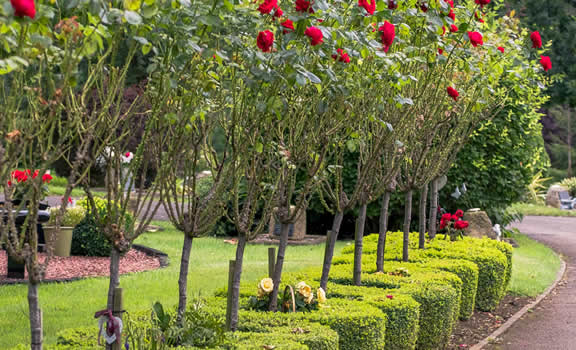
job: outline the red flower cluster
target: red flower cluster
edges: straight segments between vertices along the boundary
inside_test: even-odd
[[[550,58],[551,57],[545,56],[541,56],[541,58],[540,62],[544,70],[544,71],[548,71],[552,68],[552,64]]]
[[[295,3],[295,7],[296,11],[301,12],[305,12],[314,13],[314,10],[312,9],[310,1],[304,0],[296,0]]]
[[[451,26],[450,24],[450,32],[454,33],[458,32],[458,27],[456,25],[452,24]]]
[[[388,52],[395,38],[395,26],[387,21],[385,21],[383,25],[378,28],[381,33],[382,42],[383,46],[385,52]]]
[[[278,8],[277,0],[264,0],[264,2],[258,7],[258,11],[263,14],[270,14],[273,9]]]
[[[369,15],[373,15],[376,9],[376,0],[359,0],[358,3],[358,5],[366,10],[366,11]]]
[[[454,22],[455,20],[455,14],[453,9],[452,8],[447,16],[453,20]]]
[[[448,88],[447,86],[447,91],[448,95],[454,99],[454,101],[458,101],[459,94],[457,90],[450,86]]]
[[[15,180],[16,180],[17,183],[22,183],[26,182],[29,178],[35,179],[39,174],[39,170],[36,170],[33,172],[29,169],[23,171],[19,170],[15,170],[11,172],[11,178]],[[42,177],[42,181],[47,184],[51,182],[50,181],[54,178],[48,173],[45,173]],[[12,185],[12,181],[8,181],[8,185]]]
[[[262,32],[259,32],[259,33],[257,37],[257,46],[264,52],[270,52],[273,45],[274,39],[274,35],[271,31],[267,30]]]
[[[535,32],[531,33],[530,38],[532,42],[533,46],[531,47],[536,48],[542,48],[542,40],[539,32],[537,31],[533,31]]]
[[[12,6],[14,10],[14,15],[18,17],[28,17],[32,19],[36,18],[35,17],[36,11],[34,0],[10,0]]]
[[[322,32],[319,28],[312,26],[306,29],[304,33],[307,36],[311,39],[310,44],[313,46],[315,46],[323,43],[323,34]]]
[[[472,45],[475,47],[484,45],[483,44],[483,39],[482,35],[478,32],[468,32],[468,36]]]
[[[505,51],[505,48],[503,47],[497,47],[497,51],[498,50],[502,53],[506,52]]]
[[[467,228],[470,224],[466,221],[462,220],[462,218],[464,214],[462,210],[458,209],[454,214],[447,213],[443,215],[442,216],[440,222],[440,227],[438,228],[442,229],[446,228],[450,222],[454,222],[454,228],[457,229],[461,230]]]
[[[286,19],[285,21],[281,23],[281,26],[284,27],[283,32],[285,34],[286,34],[295,30],[294,26],[293,21],[289,19]]]
[[[343,50],[343,49],[339,48],[335,51],[337,51],[337,54],[333,54],[332,57],[334,60],[338,59],[338,61],[346,63],[349,63],[350,61],[349,55]]]
[[[481,6],[482,7],[483,7],[491,2],[489,1],[491,0],[475,0],[475,3]]]
[[[454,4],[453,0],[448,0],[444,1],[451,7],[449,8],[454,8]]]

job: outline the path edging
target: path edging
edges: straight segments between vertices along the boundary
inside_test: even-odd
[[[565,261],[559,253],[558,255],[561,260],[562,265],[557,274],[556,279],[551,286],[550,286],[531,303],[525,306],[506,321],[502,326],[497,329],[492,333],[481,341],[471,347],[470,350],[482,350],[484,346],[488,345],[495,339],[504,333],[530,310],[534,308],[556,288],[558,284],[564,277],[566,270],[567,265]]]

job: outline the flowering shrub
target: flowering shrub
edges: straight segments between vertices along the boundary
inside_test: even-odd
[[[39,170],[32,171],[31,169],[21,170],[16,169],[11,172],[11,179],[7,181],[8,188],[12,190],[12,198],[15,200],[20,200],[31,193],[30,191],[34,189],[37,184],[34,184],[34,180],[39,176]],[[42,183],[41,181],[39,188],[41,194],[40,199],[42,199],[48,194],[48,188],[47,186],[53,178],[48,172],[41,176]]]
[[[318,288],[315,295],[310,285],[302,281],[295,285],[292,289],[294,292],[294,300],[292,300],[292,294],[287,291],[291,288],[288,287],[284,297],[279,299],[278,304],[279,309],[285,310],[289,312],[293,311],[293,305],[295,308],[296,312],[308,312],[317,309],[326,302],[326,293],[322,288]],[[258,284],[258,292],[257,297],[251,296],[248,301],[248,308],[253,310],[268,311],[269,297],[272,292],[275,284],[271,278],[263,278]]]
[[[458,209],[454,214],[446,213],[441,217],[439,229],[446,231],[446,237],[450,237],[451,241],[455,241],[459,238],[463,238],[463,230],[467,228],[469,225],[468,221],[462,220],[464,214],[462,210]]]

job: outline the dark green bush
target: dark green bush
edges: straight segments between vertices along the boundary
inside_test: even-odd
[[[239,327],[240,331],[251,335],[251,337],[264,333],[270,335],[281,337],[307,345],[312,350],[339,350],[339,337],[337,332],[326,326],[316,323],[309,322],[305,320],[296,320],[292,322],[288,322],[289,326],[268,326],[264,327],[257,323],[252,323],[246,322]]]
[[[327,288],[327,296],[329,300],[336,298],[341,299],[363,301],[383,311],[386,315],[388,320],[386,326],[386,350],[410,350],[415,348],[418,336],[420,311],[420,304],[414,300],[411,296],[402,294],[398,289],[390,290],[359,286],[352,286],[330,283]]]
[[[71,255],[88,256],[109,256],[111,251],[111,244],[101,231],[92,215],[86,215],[86,217],[74,228],[71,249]]]
[[[417,345],[417,349],[443,349],[447,346],[459,312],[459,303],[457,290],[448,285],[443,285],[432,282],[426,282],[419,284],[407,284],[401,288],[401,293],[406,293],[414,298],[421,305],[419,322],[420,326]]]
[[[354,350],[385,349],[386,315],[378,309],[363,302],[337,299],[331,299],[319,310],[307,313],[275,313],[241,310],[239,317],[239,328],[244,329],[253,329],[283,326],[290,327],[302,322],[316,322],[329,327],[338,333],[339,339],[339,350]]]

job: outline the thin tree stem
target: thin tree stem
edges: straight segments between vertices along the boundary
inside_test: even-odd
[[[335,247],[339,233],[344,214],[345,212],[341,211],[336,213],[333,220],[332,230],[329,232],[329,236],[326,242],[326,246],[323,265],[320,287],[327,291],[327,284]]]
[[[354,285],[361,286],[362,262],[363,239],[366,217],[367,203],[362,203],[360,207],[359,212],[356,223],[355,239],[354,262],[354,271],[353,273],[354,281]]]
[[[412,196],[413,192],[411,189],[406,191],[405,196],[405,213],[403,231],[403,261],[408,263],[409,257],[409,248],[410,228],[412,212]]]
[[[384,272],[384,264],[385,250],[388,221],[389,201],[390,203],[391,192],[387,191],[383,194],[381,209],[379,220],[379,234],[377,252],[377,263],[376,261],[377,268],[377,272]]]

